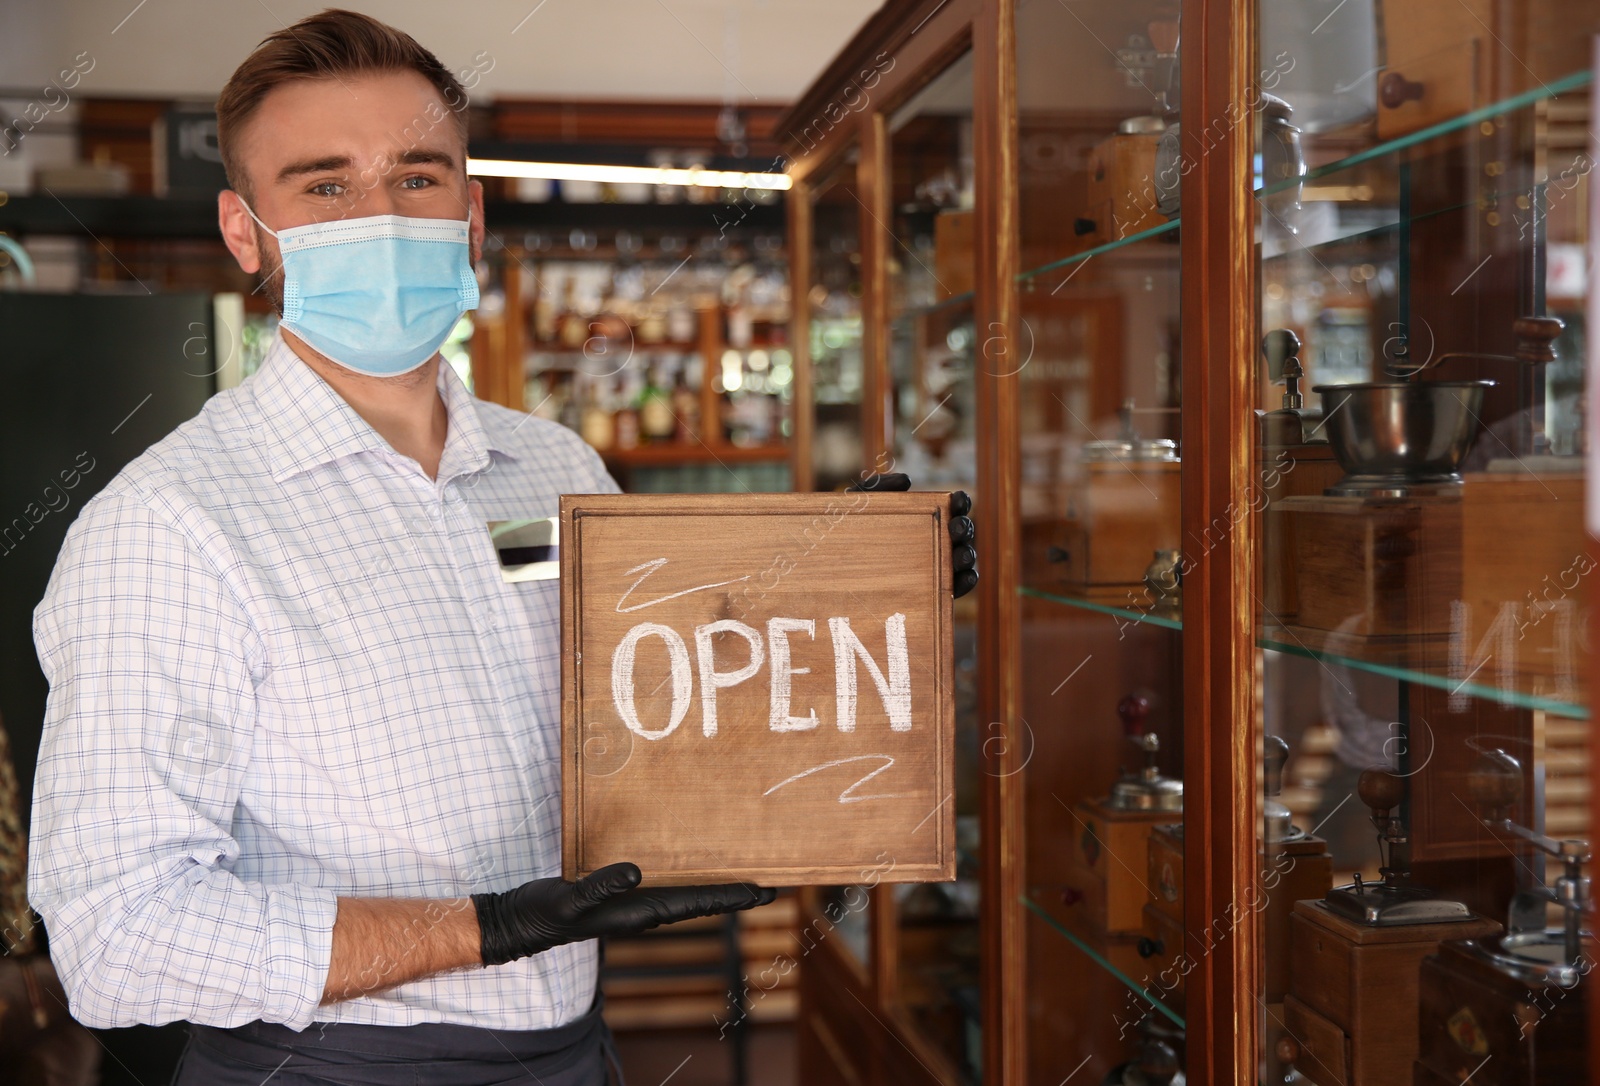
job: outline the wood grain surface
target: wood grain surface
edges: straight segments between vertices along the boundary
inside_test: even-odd
[[[563,867],[569,879],[623,859],[640,865],[648,885],[749,881],[770,885],[947,880],[954,877],[953,712],[948,494],[565,496],[561,500],[563,668]]]

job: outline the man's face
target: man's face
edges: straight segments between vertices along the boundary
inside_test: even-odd
[[[471,248],[474,261],[481,251],[483,228],[482,185],[465,176],[465,150],[456,121],[433,86],[417,72],[402,71],[334,79],[296,80],[271,90],[239,133],[238,158],[253,194],[250,204],[258,217],[275,231],[318,222],[386,214],[423,218],[465,219],[471,208]],[[276,240],[247,216],[237,194],[226,192],[218,203],[224,239],[245,272],[261,272],[265,293],[282,313],[281,261]]]

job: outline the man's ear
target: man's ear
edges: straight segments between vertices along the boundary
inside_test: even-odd
[[[486,232],[484,213],[483,187],[481,182],[472,178],[468,183],[469,200],[472,220],[469,229],[470,254],[474,265],[481,258]]]
[[[248,274],[255,274],[262,266],[261,254],[256,240],[255,224],[245,208],[242,198],[232,190],[223,190],[218,196],[219,228],[225,243],[242,270]]]

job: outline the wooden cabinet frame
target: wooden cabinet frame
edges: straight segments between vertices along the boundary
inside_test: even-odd
[[[1253,477],[1254,344],[1254,273],[1250,122],[1230,123],[1248,97],[1253,67],[1254,5],[1240,0],[1193,0],[1182,14],[1186,147],[1195,165],[1183,176],[1182,331],[1185,461],[1183,520],[1185,538],[1205,539],[1206,525],[1238,523],[1212,546],[1185,587],[1184,678],[1187,928],[1197,931],[1233,913],[1255,874],[1257,700],[1251,517],[1234,518]],[[795,347],[801,375],[809,365],[804,291],[811,278],[811,179],[822,177],[856,146],[862,207],[864,404],[863,441],[869,469],[890,435],[887,335],[888,158],[886,116],[968,47],[973,51],[976,185],[975,322],[1002,346],[1018,322],[1018,157],[1014,0],[889,0],[778,124],[795,183],[789,206],[795,304]],[[1018,374],[979,361],[978,525],[983,578],[979,585],[979,710],[986,721],[1019,720],[1021,658],[1019,444]],[[1028,1082],[1021,749],[986,746],[981,809],[984,1082],[1016,1086]],[[1190,1081],[1243,1086],[1256,1081],[1258,934],[1254,912],[1245,909],[1231,938],[1221,940],[1189,976],[1187,1060]],[[942,1054],[931,1052],[896,1006],[897,962],[892,899],[874,891],[871,966],[865,977],[830,946],[823,971],[834,984],[852,975],[866,982],[845,992],[870,1012],[881,1029],[873,1059],[888,1081],[912,1081],[917,1063],[932,1081],[956,1081]],[[809,380],[797,383],[794,479],[810,484]],[[852,79],[886,56],[894,62],[865,94]]]

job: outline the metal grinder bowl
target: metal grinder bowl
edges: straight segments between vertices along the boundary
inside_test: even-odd
[[[1337,496],[1408,497],[1443,493],[1460,484],[1459,469],[1477,434],[1484,390],[1496,384],[1490,380],[1377,382],[1313,386],[1322,397],[1324,428],[1345,477],[1324,493]]]

